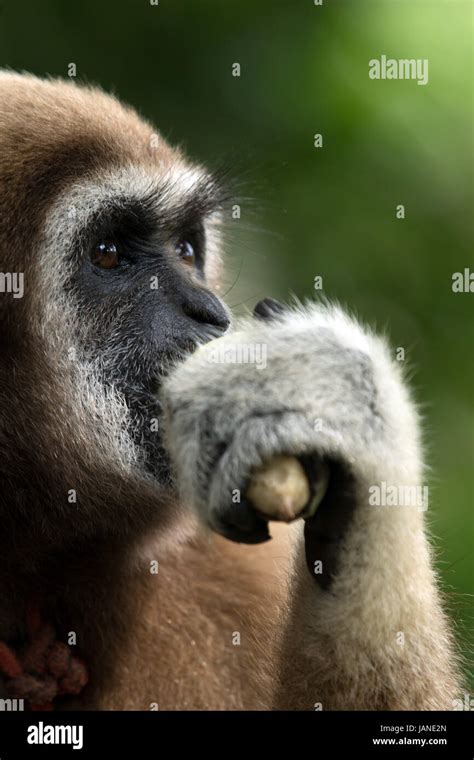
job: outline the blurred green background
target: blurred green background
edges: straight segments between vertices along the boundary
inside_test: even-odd
[[[473,294],[451,292],[452,273],[473,266],[473,149],[472,4],[460,1],[379,0],[375,2],[326,0],[319,7],[311,0],[175,0],[83,0],[79,3],[56,0],[4,0],[0,5],[1,65],[38,74],[67,75],[69,62],[77,65],[77,78],[98,83],[130,103],[193,156],[215,167],[228,166],[235,177],[242,218],[228,224],[228,303],[240,310],[251,307],[262,295],[310,297],[315,275],[323,276],[324,295],[341,301],[378,329],[387,331],[394,345],[405,347],[413,388],[424,413],[430,468],[430,522],[438,551],[438,563],[466,660],[472,651],[474,611],[473,488],[474,421]],[[394,58],[429,58],[429,84],[421,87],[414,81],[374,81],[368,78],[368,61],[383,54]],[[404,204],[406,219],[396,219],[396,205]],[[323,135],[323,148],[313,147],[315,132]],[[241,77],[232,77],[232,63],[241,65]]]

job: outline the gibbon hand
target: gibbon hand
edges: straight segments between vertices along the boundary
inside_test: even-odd
[[[315,562],[321,561],[325,569],[316,579],[324,588],[336,574],[338,549],[350,523],[362,485],[374,481],[373,456],[383,478],[384,462],[395,461],[396,435],[387,435],[393,420],[385,415],[384,400],[378,386],[388,381],[403,409],[404,393],[383,341],[367,333],[338,308],[315,305],[284,307],[269,298],[256,305],[253,317],[238,324],[236,330],[206,345],[177,367],[165,383],[163,397],[167,418],[167,438],[182,499],[196,509],[205,523],[228,539],[244,543],[258,543],[270,539],[268,520],[291,520],[299,516],[305,518],[306,563],[313,574]],[[286,492],[294,495],[294,504],[285,504],[283,497],[273,499],[278,477],[286,481]],[[387,412],[391,411],[391,398],[387,398]],[[303,498],[306,484],[308,499]]]

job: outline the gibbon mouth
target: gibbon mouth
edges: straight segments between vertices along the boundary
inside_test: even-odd
[[[159,375],[152,378],[149,384],[148,390],[151,395],[154,396],[158,395],[163,377],[163,375]]]
[[[157,362],[157,367],[149,382],[147,383],[146,390],[154,396],[159,393],[163,379],[170,373],[176,364],[184,360],[193,353],[201,346],[208,343],[217,338],[222,336],[222,331],[209,328],[205,333],[181,340],[175,339],[172,348],[160,352]]]
[[[182,361],[197,350],[200,344],[194,340],[190,339],[177,344],[172,350],[162,352],[160,355],[157,369],[155,374],[153,374],[147,386],[148,391],[155,396],[159,393],[163,379],[170,373],[176,364]]]

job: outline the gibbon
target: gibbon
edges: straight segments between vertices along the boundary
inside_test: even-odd
[[[169,710],[206,709],[395,710],[451,709],[460,684],[452,633],[445,617],[420,503],[375,504],[374,488],[418,489],[424,478],[419,418],[389,346],[337,307],[313,303],[286,306],[265,298],[250,317],[234,321],[219,295],[222,273],[220,232],[228,198],[219,177],[190,162],[134,111],[98,89],[3,71],[0,75],[0,250],[3,291],[0,295],[0,512],[2,547],[0,554],[0,697],[23,698],[31,709]],[[308,505],[290,525],[283,524],[276,509],[259,510],[247,495],[252,476],[280,456],[298,463],[313,501],[324,472],[328,478],[315,509]],[[7,291],[14,275],[23,279],[22,298]]]

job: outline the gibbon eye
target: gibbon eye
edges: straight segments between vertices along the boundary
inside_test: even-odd
[[[191,266],[195,266],[196,260],[196,255],[194,247],[189,240],[181,240],[177,245],[175,249],[178,255],[187,265]]]
[[[116,244],[111,240],[106,240],[98,242],[93,248],[91,255],[91,260],[94,265],[104,269],[111,269],[117,267],[119,263],[119,256]]]

